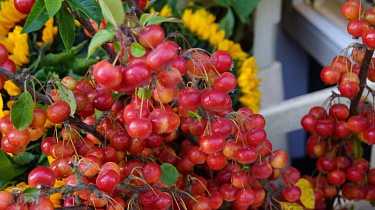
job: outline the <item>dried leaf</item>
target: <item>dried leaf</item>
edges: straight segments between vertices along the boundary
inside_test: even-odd
[[[305,209],[301,206],[295,203],[283,202],[279,202],[282,209],[285,210],[303,210]]]
[[[315,207],[315,196],[312,185],[310,183],[307,179],[301,178],[296,184],[301,190],[302,193],[301,194],[300,200],[303,205],[307,208],[310,209],[314,209]]]

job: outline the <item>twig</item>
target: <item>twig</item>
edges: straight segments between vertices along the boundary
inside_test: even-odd
[[[366,80],[370,63],[371,63],[372,56],[374,52],[374,49],[371,49],[367,48],[364,56],[360,70],[359,76],[360,80],[360,84],[359,85],[360,89],[358,93],[355,97],[351,99],[350,111],[350,115],[356,115],[358,112],[358,105],[362,96],[364,90],[367,85]]]
[[[128,5],[131,10],[134,11],[137,17],[140,18],[143,13],[142,10],[140,10],[137,3],[133,0],[127,0]]]
[[[86,18],[82,18],[76,13],[78,12],[74,12],[72,13],[74,17],[89,33],[90,34],[93,36],[95,35],[96,31],[93,27],[89,20],[85,19]],[[104,50],[108,57],[110,62],[112,63],[115,59],[116,57],[116,53],[110,48],[108,44],[104,44],[101,46],[103,50]],[[98,28],[100,27],[99,25]]]

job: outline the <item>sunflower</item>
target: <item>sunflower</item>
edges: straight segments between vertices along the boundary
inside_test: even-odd
[[[16,65],[18,68],[25,64],[29,63],[29,54],[28,35],[26,34],[21,34],[22,28],[21,26],[15,26],[15,27],[12,32],[8,33],[5,39],[0,39],[0,43],[4,45],[7,49],[10,54],[9,57]]]
[[[0,4],[0,35],[2,36],[6,36],[10,30],[14,28],[17,23],[23,20],[28,16],[25,14],[20,13],[14,6],[14,0],[7,0],[5,1],[1,1]]]
[[[55,19],[51,18],[45,24],[44,28],[42,32],[42,41],[37,43],[38,46],[43,46],[41,45],[46,44],[52,42],[58,31],[58,27],[56,26],[54,26],[54,20]]]

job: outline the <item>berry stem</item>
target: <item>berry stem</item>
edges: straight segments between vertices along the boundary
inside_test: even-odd
[[[365,53],[362,64],[360,70],[359,76],[360,80],[360,85],[359,83],[360,89],[357,95],[351,99],[350,113],[350,117],[351,116],[358,114],[358,105],[362,96],[363,92],[366,87],[366,80],[369,67],[369,66],[371,62],[372,56],[374,52],[374,49],[371,49],[367,48],[365,52]]]

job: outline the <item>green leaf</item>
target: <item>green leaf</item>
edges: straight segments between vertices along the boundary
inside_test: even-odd
[[[15,164],[15,163],[11,161],[11,157],[5,153],[1,148],[0,150],[0,180],[5,183],[6,182],[13,180],[16,177],[24,173],[27,169],[27,167],[20,167]]]
[[[121,25],[124,21],[125,17],[125,11],[124,13],[123,3],[120,1],[122,0],[100,0],[100,2],[99,3],[102,10],[103,16],[111,23],[117,27]]]
[[[201,121],[201,117],[198,113],[188,110],[188,115],[193,117],[197,119],[200,124]]]
[[[236,0],[232,5],[232,7],[234,11],[241,21],[243,23],[248,23],[250,19],[249,16],[253,11],[256,7],[260,0],[250,0],[252,1],[246,0]]]
[[[96,119],[100,119],[99,118],[102,114],[103,112],[99,110],[95,109],[95,112],[94,112]]]
[[[179,0],[168,0],[167,5],[172,8],[176,8],[178,1]]]
[[[72,67],[74,73],[80,75],[84,75],[87,71],[89,66],[90,66],[96,63],[98,61],[94,58],[90,58],[86,59],[84,58],[80,58],[74,57],[72,61],[73,64]]]
[[[41,66],[55,66],[59,64],[61,64],[75,57],[76,54],[84,47],[87,42],[88,41],[85,41],[80,44],[71,48],[69,51],[67,51],[55,54],[51,53],[47,54],[42,60],[41,62]]]
[[[30,187],[26,189],[22,192],[25,194],[27,194],[38,195],[40,192],[40,190],[36,188],[35,188]]]
[[[25,202],[30,203],[36,202],[38,196],[39,198],[40,194],[40,190],[39,189],[30,187],[30,188],[25,189],[22,193],[23,195],[23,199]]]
[[[177,18],[169,18],[157,16],[157,13],[147,14],[149,13],[145,13],[141,15],[140,21],[142,25],[149,25],[161,23],[166,22],[174,22],[178,23],[178,22],[182,23],[182,20],[181,20]]]
[[[235,23],[235,18],[233,13],[231,9],[228,9],[228,10],[225,16],[221,19],[220,23],[220,27],[219,28],[224,30],[225,32],[225,37],[228,38],[232,35],[233,30]]]
[[[221,6],[224,7],[228,7],[232,5],[232,0],[214,0],[214,2],[215,2]]]
[[[16,128],[19,130],[23,130],[27,128],[31,123],[33,118],[33,112],[34,108],[33,101],[31,94],[28,91],[24,90],[20,95],[18,99],[13,105],[11,111],[11,120]]]
[[[147,99],[151,98],[152,94],[152,91],[149,89],[142,88],[138,88],[137,96],[141,99]]]
[[[45,0],[45,6],[49,15],[49,18],[52,18],[60,9],[62,5],[62,1],[64,0]]]
[[[162,165],[161,163],[162,174],[160,178],[161,181],[165,184],[169,186],[174,186],[177,181],[178,177],[178,172],[177,170],[172,164],[168,163],[163,163]]]
[[[32,8],[31,12],[30,13],[27,18],[23,28],[22,33],[29,33],[38,30],[43,27],[45,23],[49,20],[49,15],[45,6],[44,1],[45,0],[37,0]]]
[[[131,52],[132,56],[137,57],[142,57],[144,54],[145,56],[146,50],[142,45],[138,44],[140,43],[133,42],[131,45]]]
[[[65,86],[63,85],[58,81],[57,80],[56,84],[59,90],[59,92],[61,96],[62,100],[63,100],[69,104],[71,111],[70,116],[74,116],[74,114],[76,110],[77,107],[73,92]]]
[[[116,34],[115,35],[115,31],[110,31],[106,29],[104,29],[99,31],[93,36],[93,37],[89,45],[88,49],[88,53],[87,58],[91,56],[98,47],[99,47],[106,42],[111,40]]]
[[[362,143],[357,139],[350,139],[350,142],[352,146],[354,158],[358,158],[362,157],[364,152],[363,150]]]
[[[35,155],[29,152],[23,152],[14,156],[13,157],[14,162],[18,164],[19,165],[27,165],[31,163],[35,158]]]
[[[72,15],[65,6],[61,8],[57,14],[58,22],[59,33],[64,45],[67,51],[68,50],[72,47],[75,39],[75,28],[74,19]]]
[[[73,12],[78,10],[81,11],[88,17],[93,20],[99,25],[102,20],[102,14],[99,3],[95,0],[66,0],[69,4]]]

